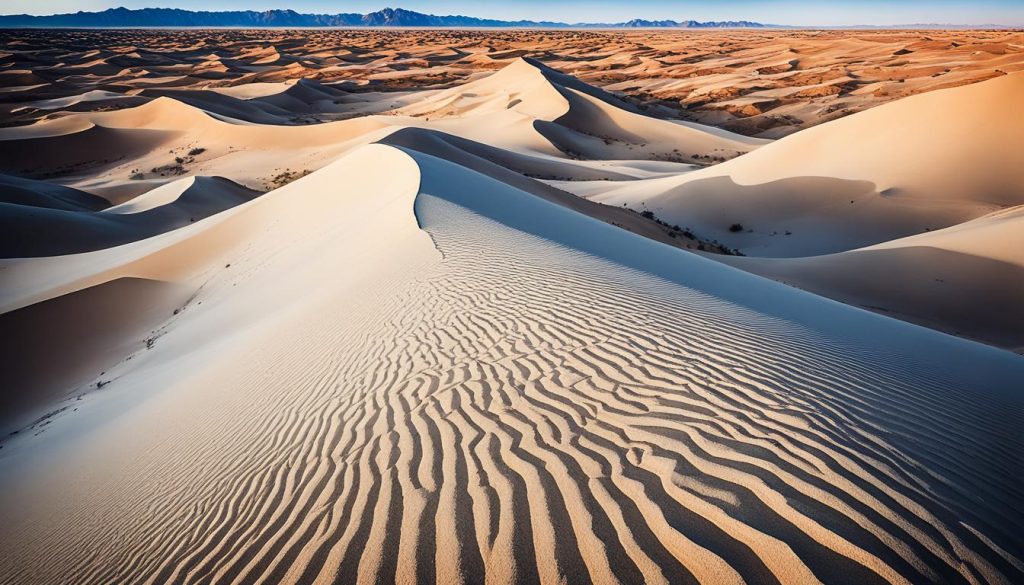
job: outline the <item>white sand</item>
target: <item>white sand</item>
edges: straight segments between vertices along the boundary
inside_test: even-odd
[[[5,388],[3,428],[17,431],[0,449],[0,583],[247,582],[1018,583],[1024,577],[1024,361],[1019,355],[855,308],[768,280],[664,243],[680,243],[663,227],[623,210],[573,198],[523,174],[589,175],[593,198],[669,192],[697,175],[743,178],[747,186],[791,177],[778,152],[831,180],[924,190],[939,180],[874,157],[869,176],[827,161],[828,147],[794,158],[804,132],[769,145],[697,125],[650,119],[573,80],[521,60],[495,76],[436,93],[399,114],[304,126],[262,125],[214,115],[165,96],[130,110],[83,114],[0,132],[0,147],[11,153],[45,139],[39,168],[104,146],[122,158],[98,174],[86,168],[68,182],[97,194],[123,192],[133,168],[149,168],[175,151],[202,146],[183,176],[145,179],[162,185],[105,211],[67,211],[130,220],[193,202],[222,199],[282,169],[313,172],[254,198],[187,223],[86,253],[0,260],[0,327],[30,331],[34,322],[57,338],[20,351],[46,368],[18,368],[18,388]],[[729,258],[745,269],[849,291],[829,275],[833,266],[872,273],[874,261],[857,264],[855,253],[894,257],[905,283],[854,290],[858,298],[915,303],[894,292],[932,277],[919,260],[901,253],[924,248],[1024,268],[1018,209],[930,233],[842,247],[810,268],[762,258]],[[725,148],[753,152],[700,172],[655,156],[674,143],[709,154]],[[897,103],[806,131],[850,137],[859,118],[872,132]],[[991,190],[950,193],[957,214],[997,204]],[[910,99],[973,91],[1017,95],[1019,76]],[[812,216],[820,208],[810,192],[777,204]],[[77,311],[98,322],[74,333],[59,324]],[[601,196],[594,172],[619,173],[619,182]],[[983,272],[991,293],[1011,271]],[[1013,154],[989,152],[995,173]]]

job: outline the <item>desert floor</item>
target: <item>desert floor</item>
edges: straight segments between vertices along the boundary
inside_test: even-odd
[[[55,111],[124,107],[139,101],[113,100],[86,106],[104,94],[81,95],[92,90],[152,98],[167,90],[237,86],[305,79],[335,84],[349,92],[414,91],[449,88],[501,68],[516,57],[530,57],[592,85],[619,93],[653,115],[677,116],[747,135],[775,138],[909,95],[981,81],[1024,69],[1024,33],[1017,31],[770,31],[747,30],[641,31],[331,30],[281,31],[177,31],[0,31],[4,49],[0,85],[13,98],[0,101],[4,125],[26,123]],[[355,107],[340,111],[288,111],[280,114],[288,123],[307,123],[364,113]],[[39,110],[14,104],[45,98],[65,98]],[[240,89],[240,97],[256,95],[259,85],[250,92]],[[387,109],[387,101],[367,109]]]
[[[1017,583],[1024,580],[1024,121],[1024,33],[1012,31],[229,31],[0,31],[0,356],[0,583],[429,582],[664,583]]]

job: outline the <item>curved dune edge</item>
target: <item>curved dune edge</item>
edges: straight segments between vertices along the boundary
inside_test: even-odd
[[[5,357],[4,386],[0,392],[0,436],[26,428],[55,409],[75,408],[76,397],[87,391],[85,387],[101,372],[139,351],[174,311],[189,299],[193,292],[189,287],[161,281],[126,277],[118,278],[0,315],[0,353]]]
[[[778,259],[732,257],[719,259],[725,263],[850,304],[863,307],[963,337],[971,338],[1019,353],[1024,353],[1024,253],[1024,206],[1018,206],[948,228],[836,254],[808,258]]]
[[[1024,168],[1019,154],[1024,147],[1024,116],[1003,116],[1024,98],[1024,73],[1017,73],[965,86],[940,90],[901,99],[793,134],[718,165],[688,173],[624,183],[562,184],[558,186],[607,204],[650,210],[668,222],[689,225],[755,257],[805,257],[847,251],[953,226],[1024,203]],[[745,228],[735,232],[728,229],[737,222]]]
[[[380,178],[392,179],[375,186],[386,191],[393,181],[410,181],[415,185],[415,175],[384,171],[380,166],[394,160],[394,156],[384,156],[381,162],[373,159],[374,153],[394,151],[391,147],[372,145],[357,150],[359,157],[346,156],[316,173],[260,197],[176,230],[114,248],[81,254],[27,259],[0,259],[0,268],[7,278],[0,284],[0,314],[116,278],[130,276],[160,280],[190,280],[210,269],[231,250],[254,233],[259,233],[270,225],[291,221],[297,230],[309,229],[300,223],[307,219],[323,226],[332,219],[322,215],[326,186],[352,173],[362,177],[361,186],[370,191],[374,177],[370,172],[355,173],[357,161],[364,161],[369,169],[381,169]],[[358,208],[354,194],[344,204]]]
[[[90,252],[141,240],[188,225],[255,198],[259,193],[220,177],[188,177],[155,188],[123,204],[111,206],[101,199],[76,190],[54,191],[73,203],[97,201],[104,202],[100,209],[62,203],[56,199],[49,201],[37,196],[41,203],[53,203],[49,205],[32,205],[33,201],[9,203],[0,201],[0,258],[33,258]],[[45,182],[24,180],[22,186],[40,191],[51,185]]]
[[[77,417],[57,418],[47,434],[13,441],[0,458],[2,583],[52,582],[72,573],[80,583],[413,581],[576,582],[1014,582],[1024,577],[1019,536],[1024,495],[1013,455],[1024,448],[1012,414],[1024,411],[1024,398],[1011,390],[1024,380],[1024,363],[1012,355],[823,300],[638,237],[430,155],[373,144],[268,195],[169,234],[95,253],[1,264],[20,278],[4,282],[3,301],[8,307],[128,275],[195,283],[198,292],[151,347],[107,372],[108,386],[84,400]]]
[[[420,127],[435,129],[522,155],[558,158],[559,176],[594,177],[596,167],[608,167],[606,161],[622,161],[611,174],[621,176],[645,175],[652,162],[665,173],[690,169],[680,161],[696,156],[733,155],[753,149],[767,142],[696,124],[680,124],[644,116],[612,96],[534,62],[519,59],[494,75],[427,96],[413,106],[411,98],[381,99],[390,115],[381,115],[371,108],[364,116],[308,125],[285,125],[296,108],[306,110],[322,90],[308,83],[296,84],[275,97],[281,106],[265,103],[262,110],[248,102],[207,90],[152,90],[167,93],[135,107],[103,112],[74,112],[56,120],[41,120],[31,125],[0,130],[0,170],[32,178],[58,177],[62,183],[121,203],[142,193],[145,189],[187,175],[219,175],[254,189],[268,190],[276,186],[274,178],[283,174],[316,170],[355,147],[375,141],[401,128]],[[203,149],[200,155],[188,155],[194,148]],[[576,154],[584,154],[587,161],[575,161]]]

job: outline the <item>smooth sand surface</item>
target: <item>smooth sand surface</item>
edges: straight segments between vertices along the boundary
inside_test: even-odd
[[[136,48],[117,56],[77,49],[66,81],[49,82],[47,68],[3,72],[20,85],[52,85],[34,96],[40,118],[14,113],[0,133],[0,218],[10,227],[0,239],[0,350],[9,361],[0,406],[0,583],[1006,583],[1024,581],[1024,357],[1024,290],[1020,120],[1010,112],[1024,96],[1020,73],[916,95],[772,140],[651,113],[638,103],[501,48],[506,34],[567,50],[594,38],[636,40],[628,34],[494,33],[491,52],[450,48],[447,59],[338,49],[298,58],[345,31],[313,31],[254,46],[251,31],[52,33],[61,39],[134,34]],[[767,33],[747,38],[753,66],[778,67],[759,43],[803,43],[873,59],[864,42],[892,43],[884,33]],[[298,77],[359,66],[365,79],[392,79],[402,91],[353,93],[348,85]],[[109,109],[88,106],[116,99],[106,93],[56,95],[91,77],[117,77],[136,90],[104,89],[134,100]],[[383,45],[459,31],[372,32]],[[20,62],[44,33],[25,33],[7,62]],[[637,71],[628,59],[665,60],[624,51],[606,72]],[[709,62],[726,54],[717,31],[704,37]],[[920,33],[885,33],[923,54]],[[1000,33],[966,32],[943,34],[974,43]],[[433,67],[463,84],[428,82]]]
[[[1024,261],[1018,218],[1024,198],[1024,116],[1005,115],[1024,99],[1024,75],[1016,74],[958,88],[937,91],[894,102],[786,137],[739,158],[696,171],[630,181],[553,181],[553,185],[596,202],[650,212],[669,224],[677,224],[744,254],[746,258],[716,256],[719,260],[846,302],[1011,349],[1024,347],[1024,289],[1020,269]]]

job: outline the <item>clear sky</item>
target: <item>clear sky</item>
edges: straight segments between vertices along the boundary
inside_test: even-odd
[[[289,8],[302,12],[330,13],[374,11],[389,6],[436,14],[457,14],[511,20],[523,19],[574,22],[615,22],[638,18],[650,19],[747,20],[776,24],[805,25],[904,24],[919,23],[1024,25],[1024,0],[648,0],[287,0],[0,0],[0,13],[51,14],[61,12],[90,11],[122,6],[131,8],[148,7],[172,7],[196,10],[261,10],[273,8]]]

